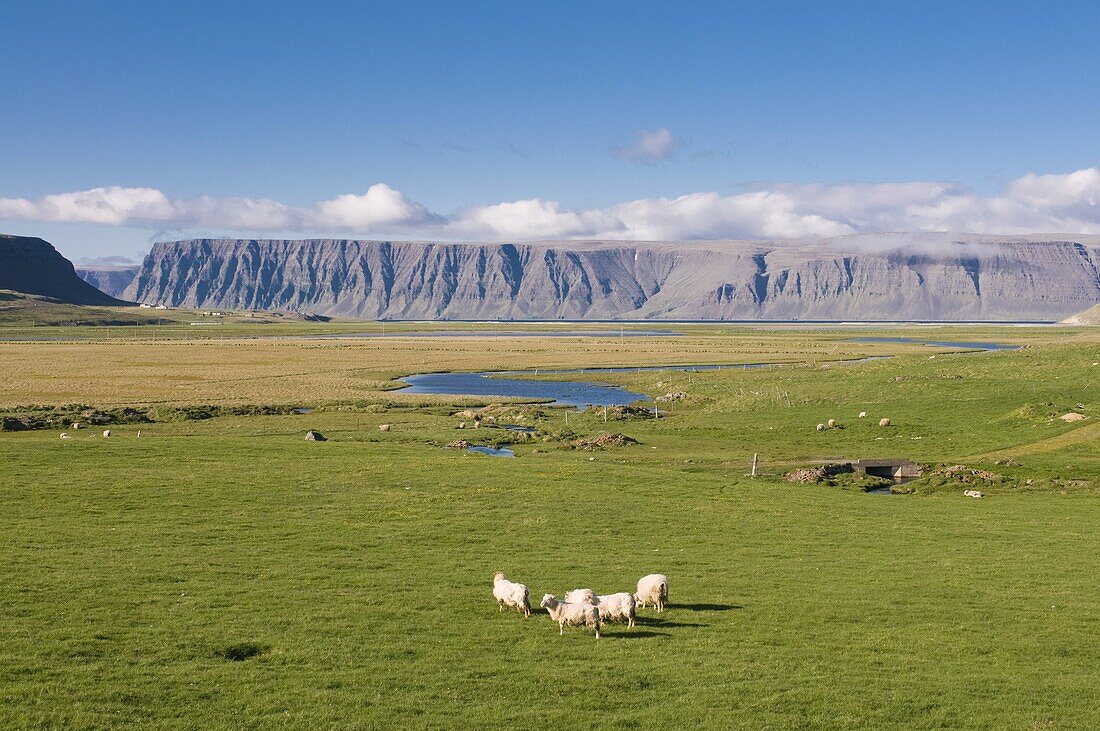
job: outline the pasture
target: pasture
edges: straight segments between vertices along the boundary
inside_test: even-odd
[[[0,432],[0,725],[7,727],[116,728],[607,726],[617,728],[1093,728],[1100,708],[1100,460],[1096,428],[1100,385],[1100,338],[1085,330],[1038,328],[910,328],[889,332],[690,326],[683,338],[392,338],[369,340],[254,339],[260,327],[224,338],[151,336],[143,326],[109,340],[89,327],[81,340],[0,342],[0,411],[26,405],[290,404],[314,407],[315,412],[115,425],[108,440],[96,430]],[[597,376],[651,396],[684,391],[660,419],[603,420],[601,413],[540,409],[535,437],[522,439],[501,429],[457,430],[456,411],[477,406],[477,399],[402,395],[389,379],[420,370],[761,362],[790,364],[753,370],[631,372]],[[533,599],[585,585],[602,593],[627,590],[647,572],[670,575],[670,610],[641,610],[637,628],[609,625],[600,641],[582,628],[559,632],[546,613],[499,613],[490,589],[497,569],[530,586]],[[783,473],[820,460],[901,456],[930,464],[961,464],[997,473],[980,500],[964,498],[960,483],[918,480],[911,495],[868,495],[857,485],[789,484]],[[848,342],[866,333],[1012,342],[1030,346],[1014,352],[953,353],[918,345]],[[491,458],[442,447],[458,437],[479,443],[514,442],[515,459]],[[640,443],[595,451],[566,449],[571,438],[621,431]],[[746,477],[753,453],[761,455],[761,477]],[[1072,409],[1088,416],[1075,424],[1055,418]],[[329,441],[304,442],[306,429],[318,429]],[[815,432],[830,417],[843,428]],[[889,353],[890,360],[840,362]]]

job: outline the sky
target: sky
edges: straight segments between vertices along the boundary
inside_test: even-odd
[[[198,236],[507,240],[593,238],[646,240],[821,237],[871,231],[934,231],[1100,233],[1100,53],[1095,52],[1100,4],[984,2],[548,3],[124,2],[101,3],[6,0],[0,7],[5,49],[0,65],[0,232],[42,236],[75,261],[139,259],[153,241]]]

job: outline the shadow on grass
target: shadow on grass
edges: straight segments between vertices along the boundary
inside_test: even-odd
[[[670,608],[685,609],[692,611],[709,612],[719,612],[744,609],[743,605],[729,604],[695,603],[697,604],[674,604],[666,605]]]
[[[637,625],[650,626],[664,628],[693,627],[703,627],[710,626],[704,623],[671,621],[660,617],[637,617],[636,620]]]
[[[648,630],[626,629],[621,632],[601,632],[601,639],[607,638],[614,639],[621,639],[625,640],[634,639],[657,638],[669,637],[671,633],[663,632],[659,632]]]

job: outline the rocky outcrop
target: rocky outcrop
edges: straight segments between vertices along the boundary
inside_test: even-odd
[[[180,307],[284,310],[375,319],[562,319],[989,320],[1057,320],[1100,300],[1100,241],[1029,238],[970,237],[961,242],[925,237],[917,245],[883,236],[819,241],[627,243],[616,242],[454,243],[323,240],[193,240],[156,244],[123,296],[128,299]]]
[[[48,297],[59,302],[84,305],[120,305],[126,304],[97,289],[77,276],[73,264],[43,239],[0,234],[0,289]]]
[[[140,268],[138,265],[127,266],[81,267],[76,269],[77,275],[82,279],[101,291],[113,297],[120,297],[133,280]]]

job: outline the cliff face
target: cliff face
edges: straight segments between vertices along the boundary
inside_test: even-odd
[[[1100,300],[1100,252],[1094,242],[985,238],[963,244],[873,249],[864,237],[858,248],[843,240],[808,242],[695,242],[661,243],[566,242],[527,244],[471,244],[326,240],[194,240],[156,244],[123,296],[128,299],[174,306],[289,310],[330,315],[403,319],[857,319],[952,320],[1060,319]]]
[[[47,242],[39,238],[4,235],[0,234],[0,288],[30,294],[46,296],[66,303],[86,305],[120,305],[124,303],[100,291],[77,276],[72,263],[58,252]]]
[[[101,291],[113,297],[120,297],[133,280],[140,268],[140,266],[114,266],[77,268],[76,273],[79,277]]]

